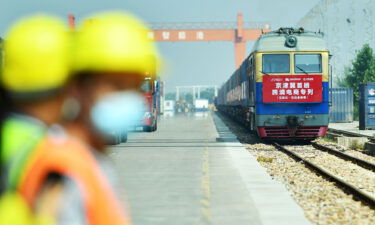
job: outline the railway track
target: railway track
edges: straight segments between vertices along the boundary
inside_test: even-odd
[[[372,163],[362,159],[356,157],[345,153],[328,147],[317,143],[312,143],[312,146],[316,149],[323,151],[336,156],[340,158],[345,160],[350,161],[364,168],[372,171],[375,172],[375,164]]]
[[[362,153],[366,153],[364,154],[375,156],[375,137],[367,135],[356,133],[348,131],[329,128],[327,132],[327,136],[332,138],[333,137],[363,137],[368,139],[369,140],[365,143],[364,148],[365,151]]]
[[[366,204],[371,208],[375,209],[375,196],[374,196],[363,191],[359,188],[354,185],[347,182],[345,180],[329,171],[321,166],[320,166],[308,159],[299,154],[294,151],[290,150],[283,146],[277,143],[272,143],[277,149],[283,152],[295,160],[299,162],[303,162],[307,167],[328,180],[333,182],[339,187],[346,192],[353,195],[353,199],[354,198],[361,201]],[[322,150],[346,160],[352,161],[353,162],[360,166],[370,170],[374,172],[375,168],[373,164],[346,154],[337,153],[338,151],[322,146],[318,144],[313,144],[313,148],[319,147],[319,150]]]
[[[361,167],[353,163],[347,163],[342,159],[323,151],[316,150],[310,145],[301,146],[302,153],[307,152],[312,153],[311,156],[307,155],[308,161],[323,166],[327,166],[321,171],[326,171],[330,174],[338,172],[338,178],[337,182],[350,183],[346,188],[332,181],[329,175],[325,176],[321,175],[306,164],[297,159],[290,156],[269,143],[264,143],[254,135],[250,134],[248,130],[242,125],[223,115],[220,115],[224,122],[237,137],[238,139],[268,172],[273,178],[278,180],[285,184],[295,200],[303,209],[307,218],[315,224],[333,224],[337,225],[346,224],[375,224],[375,210],[374,203],[375,191],[373,178],[367,181],[367,176],[362,176],[358,175],[357,170],[370,176],[373,176],[373,171]],[[374,163],[375,161],[369,156],[359,152],[351,150],[344,152]],[[338,146],[330,143],[328,146],[338,150],[343,149]],[[292,148],[299,148],[300,146],[284,146]],[[320,164],[319,159],[326,163]],[[353,176],[349,179],[346,174]],[[338,171],[332,168],[337,167]]]

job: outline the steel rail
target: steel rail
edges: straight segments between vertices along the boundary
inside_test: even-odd
[[[312,146],[316,149],[332,154],[340,158],[345,160],[350,161],[364,168],[372,171],[375,172],[375,164],[372,163],[362,159],[350,155],[343,152],[337,151],[339,150],[332,149],[326,146],[321,145],[317,143],[312,143]]]
[[[279,144],[277,143],[272,143],[275,147],[289,156],[298,162],[302,162],[309,168],[318,174],[322,176],[328,180],[333,182],[345,192],[353,195],[353,198],[361,201],[366,204],[370,207],[374,209],[375,209],[375,197],[369,194],[364,192],[353,185],[346,182],[344,180],[325,169],[315,164],[296,153],[287,149]]]

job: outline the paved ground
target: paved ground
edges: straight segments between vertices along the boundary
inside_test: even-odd
[[[359,122],[357,121],[353,121],[355,122],[347,123],[331,123],[329,124],[329,128],[339,129],[340,130],[344,130],[361,134],[370,136],[374,136],[375,134],[375,130],[359,130]]]
[[[283,185],[271,179],[257,162],[235,138],[217,116],[206,113],[162,117],[159,123],[158,132],[148,133],[130,133],[129,142],[111,147],[111,156],[119,172],[120,178],[118,187],[120,191],[126,190],[127,200],[129,204],[134,225],[203,225],[216,224],[220,225],[265,224],[294,224],[298,225],[309,224],[303,215],[302,211],[291,198]]]

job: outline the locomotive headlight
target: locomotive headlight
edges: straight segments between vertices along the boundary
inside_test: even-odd
[[[289,35],[291,36],[287,36],[285,42],[286,47],[292,48],[296,47],[297,43],[297,38],[295,36]]]
[[[305,115],[304,118],[307,119],[313,118],[313,116],[311,115]]]
[[[275,114],[274,119],[280,119],[282,117],[280,115],[276,115]]]

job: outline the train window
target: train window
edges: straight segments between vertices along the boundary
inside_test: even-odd
[[[321,54],[295,54],[295,73],[318,73],[322,72],[321,59]]]
[[[263,68],[262,72],[266,74],[271,73],[289,73],[290,71],[290,58],[289,54],[263,54],[262,58],[263,62]]]

